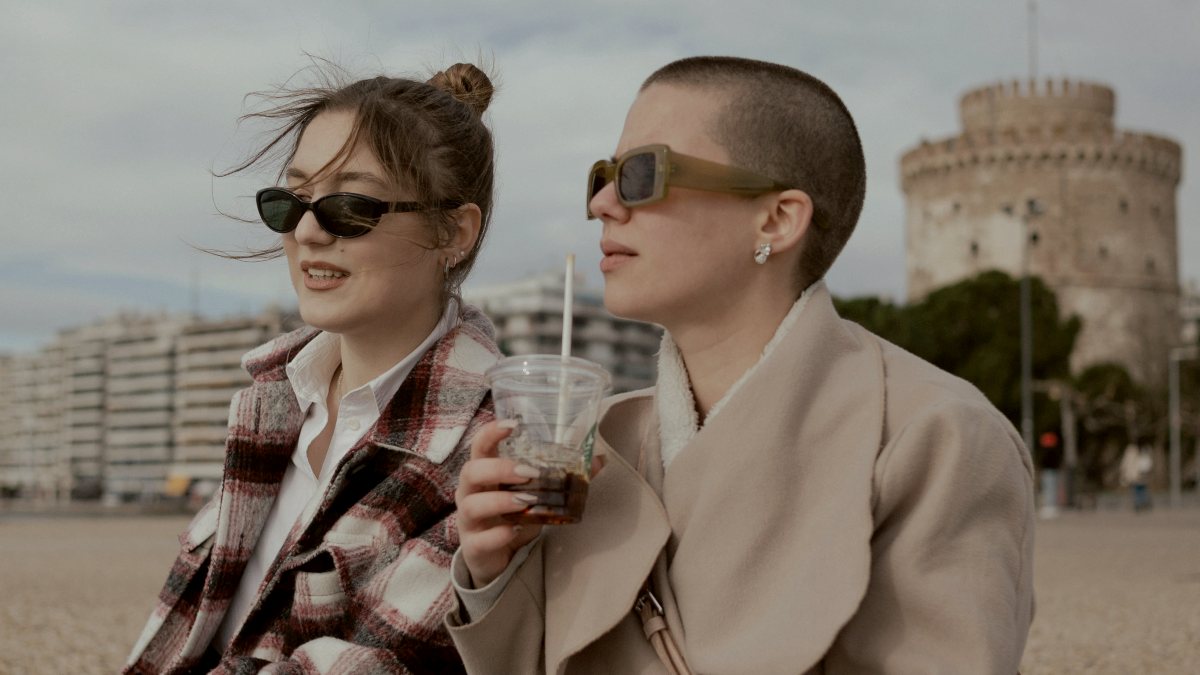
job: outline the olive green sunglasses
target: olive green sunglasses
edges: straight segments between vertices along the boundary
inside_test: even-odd
[[[674,152],[666,144],[651,144],[631,149],[614,160],[600,160],[594,163],[588,175],[587,216],[589,220],[596,217],[590,209],[590,200],[610,182],[614,182],[618,200],[625,207],[641,206],[663,200],[667,195],[669,185],[700,190],[751,196],[793,188],[748,170]]]

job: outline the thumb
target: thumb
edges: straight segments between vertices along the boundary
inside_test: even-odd
[[[471,459],[495,457],[498,455],[498,443],[510,434],[517,424],[515,420],[495,420],[483,426],[472,441],[471,446]]]

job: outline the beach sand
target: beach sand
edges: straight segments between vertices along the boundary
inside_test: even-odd
[[[1038,524],[1035,565],[1037,614],[1021,669],[1027,675],[1046,673],[1194,673],[1200,653],[1200,510],[1169,511],[1160,509],[1144,515],[1111,511],[1072,513]],[[176,537],[187,522],[187,517],[0,517],[0,675],[117,673],[144,623],[177,549]]]

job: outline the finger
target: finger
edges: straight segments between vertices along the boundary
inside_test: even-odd
[[[537,501],[537,497],[524,492],[492,491],[467,495],[458,502],[458,526],[460,531],[465,533],[480,532],[496,526],[505,515],[521,512]]]
[[[460,471],[459,480],[456,495],[465,495],[481,492],[495,491],[509,485],[518,485],[526,482],[540,474],[537,469],[521,465],[513,460],[497,458],[482,458],[468,461]]]
[[[597,454],[593,456],[590,468],[590,477],[593,478],[603,469],[607,462],[607,456],[602,454]]]
[[[504,552],[505,566],[515,552],[537,537],[543,526],[539,525],[516,524],[501,522],[492,527],[472,534],[461,541],[464,556],[469,562],[468,567],[477,566],[481,562]]]
[[[510,434],[516,425],[516,420],[495,420],[484,425],[476,435],[471,444],[471,458],[497,457],[498,453],[498,443]]]

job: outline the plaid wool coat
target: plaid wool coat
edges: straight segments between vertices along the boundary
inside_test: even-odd
[[[483,372],[499,358],[490,321],[474,307],[466,307],[460,324],[430,348],[407,377],[375,426],[339,462],[324,492],[305,509],[266,576],[249,614],[222,657],[207,648],[223,619],[291,461],[304,418],[285,372],[287,362],[318,333],[309,327],[289,333],[248,353],[242,361],[254,382],[232,400],[223,480],[219,492],[195,517],[180,537],[181,549],[147,625],[129,657],[125,673],[360,673],[461,672],[462,666],[440,619],[453,604],[448,568],[458,542],[453,493],[474,432],[494,416]]]

